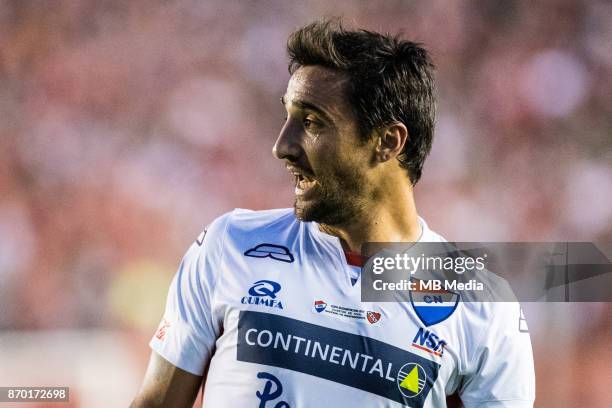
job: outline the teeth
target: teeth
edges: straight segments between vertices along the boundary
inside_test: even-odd
[[[315,182],[314,179],[309,178],[311,177],[304,176],[302,172],[294,171],[290,170],[290,171],[294,178],[295,188],[295,195],[301,195],[305,193],[305,191],[314,186]]]
[[[302,177],[298,177],[296,183],[295,190],[295,194],[298,195],[304,194],[305,191],[314,185],[314,181],[309,181]]]

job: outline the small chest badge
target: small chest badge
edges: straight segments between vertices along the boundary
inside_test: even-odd
[[[321,300],[316,300],[314,303],[314,307],[317,312],[320,313],[324,311],[328,304]]]
[[[380,319],[381,315],[379,312],[367,311],[366,316],[369,323],[373,324],[377,323]]]

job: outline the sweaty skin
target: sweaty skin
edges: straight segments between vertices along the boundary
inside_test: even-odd
[[[321,231],[339,237],[344,248],[359,253],[363,242],[386,242],[417,241],[421,233],[410,181],[406,172],[396,159],[409,137],[406,126],[400,122],[375,130],[365,142],[359,132],[355,115],[347,102],[346,89],[348,77],[342,73],[318,66],[306,66],[294,71],[282,100],[287,112],[287,119],[273,148],[274,156],[284,161],[289,171],[294,175],[296,187],[295,214],[299,220],[318,222]],[[177,368],[153,351],[142,388],[130,408],[191,408],[204,378]]]
[[[318,66],[304,66],[295,71],[290,80],[282,101],[287,111],[287,119],[273,148],[274,155],[284,161],[289,171],[296,176],[296,191],[295,212],[298,219],[318,222],[323,231],[340,238],[346,249],[359,251],[363,242],[396,242],[417,240],[421,232],[413,196],[413,190],[407,174],[396,159],[409,139],[407,128],[403,123],[393,123],[386,127],[374,130],[365,141],[360,135],[355,114],[348,103],[347,90],[348,76],[341,72]]]
[[[158,354],[153,351],[152,353],[143,384],[137,396],[130,406],[130,408],[168,408],[172,407],[181,408],[192,408],[202,381],[202,377],[194,375],[174,366]]]

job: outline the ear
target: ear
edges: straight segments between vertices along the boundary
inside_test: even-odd
[[[409,137],[407,128],[402,122],[396,122],[379,130],[378,140],[376,148],[376,157],[379,162],[385,162],[395,158],[400,155]]]

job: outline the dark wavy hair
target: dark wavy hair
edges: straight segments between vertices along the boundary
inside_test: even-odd
[[[424,162],[431,148],[435,118],[435,87],[433,75],[434,66],[426,50],[422,45],[401,39],[401,35],[393,36],[365,30],[346,30],[339,19],[314,22],[293,32],[288,39],[286,48],[290,58],[289,71],[292,75],[300,66],[317,65],[341,71],[349,75],[348,97],[358,121],[361,136],[366,140],[374,130],[400,121],[407,127],[409,134],[407,142],[398,159],[402,168],[407,169],[411,183],[415,184],[420,179]]]

